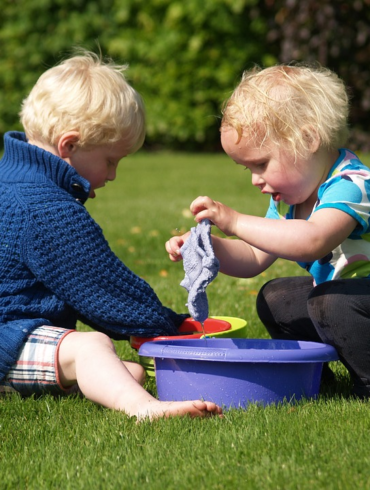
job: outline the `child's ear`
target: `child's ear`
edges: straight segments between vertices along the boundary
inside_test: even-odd
[[[74,152],[78,149],[78,143],[80,139],[80,134],[76,131],[71,131],[63,134],[58,141],[57,147],[59,156],[63,159],[71,157]]]
[[[306,147],[312,154],[317,152],[320,147],[321,141],[320,137],[317,131],[314,127],[309,125],[304,125],[301,130],[304,142],[305,142],[306,146]]]

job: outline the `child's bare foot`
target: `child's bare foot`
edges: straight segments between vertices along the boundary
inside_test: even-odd
[[[146,406],[141,408],[136,415],[139,421],[146,418],[152,420],[157,418],[166,417],[183,416],[188,415],[191,417],[207,417],[217,415],[222,417],[222,408],[212,402],[198,400],[188,401],[184,401],[162,402],[157,400],[155,401],[149,401]]]

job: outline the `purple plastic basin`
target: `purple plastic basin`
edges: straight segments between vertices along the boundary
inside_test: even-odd
[[[154,357],[156,381],[159,399],[163,401],[176,401],[198,399],[212,401],[226,408],[245,408],[248,404],[257,402],[265,405],[286,401],[297,401],[302,398],[315,398],[319,392],[323,362],[339,360],[336,350],[330,345],[312,342],[259,339],[211,338],[209,339],[183,340],[169,340],[144,343],[139,350],[139,355]]]

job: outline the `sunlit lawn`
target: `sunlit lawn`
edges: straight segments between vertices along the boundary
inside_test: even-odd
[[[15,396],[0,399],[0,489],[30,488],[34,489],[67,488],[131,489],[135,488],[166,489],[335,489],[370,488],[369,438],[370,434],[370,404],[349,397],[349,380],[345,369],[338,363],[331,363],[336,375],[336,382],[325,389],[317,401],[306,400],[296,405],[287,404],[263,408],[251,405],[247,410],[231,410],[221,419],[193,420],[185,418],[135,424],[135,420],[76,398],[55,400],[50,397],[23,400]],[[88,208],[99,223],[116,254],[131,268],[150,283],[164,304],[180,312],[186,312],[186,291],[178,285],[183,277],[182,263],[172,264],[165,254],[164,243],[177,230],[186,230],[195,224],[188,211],[189,203],[199,195],[207,195],[241,211],[263,216],[268,204],[267,198],[251,187],[249,174],[223,155],[175,154],[168,153],[152,154],[140,153],[121,162],[117,181],[98,191],[96,200],[88,202]],[[248,337],[268,337],[255,312],[256,294],[263,283],[274,276],[303,274],[296,264],[280,261],[259,278],[246,280],[235,279],[219,275],[208,289],[210,314],[240,317],[248,321]],[[117,350],[122,357],[137,359],[137,353],[125,342],[116,342]],[[151,382],[146,386],[155,394],[155,384]]]

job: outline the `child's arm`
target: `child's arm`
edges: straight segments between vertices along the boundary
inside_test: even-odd
[[[197,222],[207,218],[228,236],[236,236],[240,240],[230,240],[212,236],[215,253],[220,262],[220,271],[226,274],[239,277],[252,277],[264,271],[279,257],[294,261],[312,261],[322,258],[334,249],[347,238],[356,226],[357,221],[347,213],[333,208],[325,208],[314,213],[309,220],[277,220],[241,214],[223,204],[206,197],[199,197],[190,206]],[[185,235],[171,240],[165,245],[172,261],[180,260],[177,244],[186,239]]]
[[[233,235],[242,240],[247,245],[244,249],[231,241],[229,247],[238,247],[238,253],[243,253],[240,258],[243,264],[243,258],[247,258],[246,266],[253,257],[251,247],[256,254],[256,249],[275,258],[279,257],[294,261],[312,261],[322,258],[343,242],[356,227],[357,222],[351,215],[334,208],[325,208],[317,211],[307,220],[296,219],[292,220],[279,220],[264,218],[241,214],[222,204],[207,197],[199,197],[192,203],[190,208],[198,222],[205,218],[209,219],[222,231],[227,235]]]
[[[127,267],[111,250],[101,230],[88,213],[85,208],[72,199],[66,198],[58,196],[47,206],[34,207],[31,214],[27,218],[27,227],[22,236],[22,247],[23,259],[32,273],[30,281],[36,280],[47,289],[50,297],[49,304],[58,307],[65,308],[69,316],[83,318],[86,323],[116,339],[126,338],[130,335],[153,337],[165,334],[176,334],[178,328],[184,319],[184,315],[178,315],[163,306],[160,300],[150,285]]]
[[[220,272],[235,277],[253,277],[259,274],[269,267],[276,259],[272,254],[267,254],[249,245],[241,240],[230,240],[211,235],[214,251],[216,256],[220,263]],[[173,237],[165,243],[165,247],[171,261],[176,262],[182,260],[180,249],[189,236],[190,232],[180,236]]]

